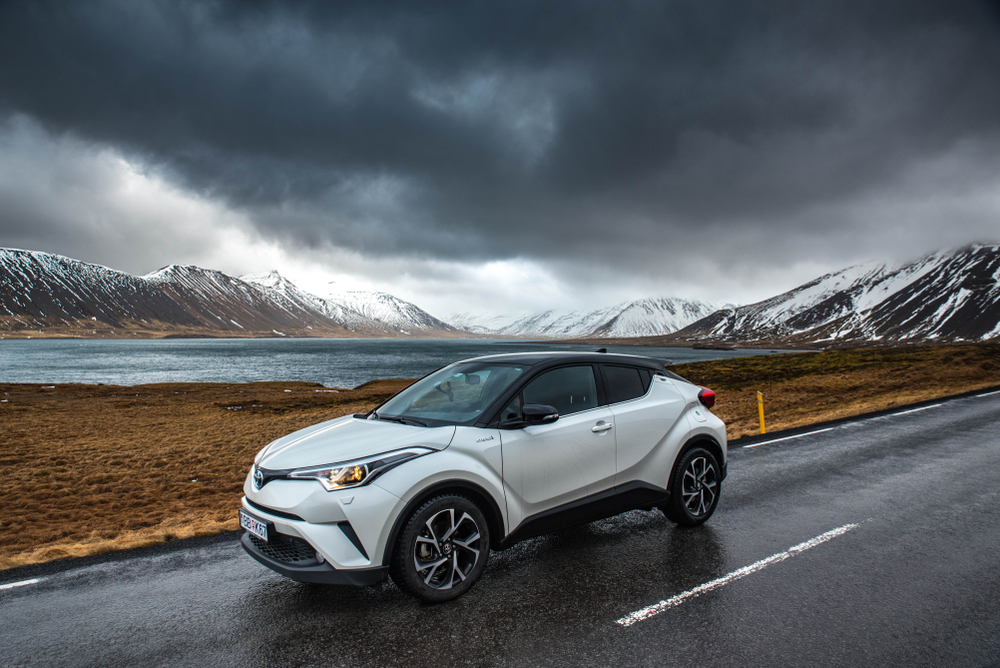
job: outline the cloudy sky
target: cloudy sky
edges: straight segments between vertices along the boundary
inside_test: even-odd
[[[868,259],[905,260],[939,249],[1000,240],[1000,10],[995,2],[842,0],[799,2],[677,1],[435,3],[425,2],[57,2],[0,0],[0,246],[55,252],[141,274],[171,263],[197,264],[237,275],[276,268],[306,288],[383,289],[415,302],[439,316],[461,311],[524,311],[552,307],[602,306],[625,299],[662,295],[741,303],[764,298],[831,270]]]

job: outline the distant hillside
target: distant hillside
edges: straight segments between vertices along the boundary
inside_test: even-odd
[[[269,292],[273,299],[308,308],[323,314],[344,327],[354,331],[396,335],[453,335],[462,331],[434,317],[414,304],[383,292],[353,291],[333,294],[323,297],[308,293],[300,289],[276,272],[244,276],[240,279]]]
[[[703,302],[671,298],[653,298],[625,302],[606,308],[585,312],[576,311],[562,313],[550,310],[538,313],[509,316],[458,314],[451,318],[452,323],[467,330],[485,334],[518,337],[585,338],[617,338],[664,335],[678,330],[713,312],[716,308]]]
[[[636,300],[597,310],[508,315],[460,313],[445,323],[413,304],[382,292],[349,292],[320,296],[304,291],[276,272],[238,277],[193,266],[171,265],[142,277],[49,253],[0,248],[0,337],[53,336],[122,337],[203,336],[455,336],[472,335],[620,340],[646,344],[835,346],[911,342],[979,341],[1000,337],[1000,246],[979,245],[930,255],[902,266],[868,263],[831,273],[780,295],[751,305],[716,310],[702,302],[665,298]]]
[[[327,302],[359,313],[389,331],[405,334],[414,334],[424,332],[441,332],[458,333],[459,329],[433,316],[411,303],[387,293],[374,291],[351,291],[331,295],[326,298]]]
[[[1000,246],[976,245],[953,251],[935,253],[898,267],[875,263],[859,265],[826,275],[785,293],[754,304],[718,311],[684,328],[668,338],[679,341],[704,342],[835,345],[869,343],[979,341],[1000,337]]]
[[[86,336],[90,337],[211,336],[376,336],[416,334],[427,335],[454,335],[455,330],[434,319],[411,304],[396,299],[397,308],[420,317],[408,326],[401,316],[385,322],[300,290],[275,272],[245,280],[193,266],[171,265],[143,277],[49,253],[0,248],[0,336]]]

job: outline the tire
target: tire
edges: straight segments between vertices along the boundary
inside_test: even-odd
[[[673,473],[670,488],[670,498],[661,508],[669,520],[681,526],[688,527],[699,526],[709,519],[717,506],[721,490],[721,470],[716,458],[708,449],[696,446],[686,451],[678,461]]]
[[[488,525],[482,511],[468,498],[458,495],[442,495],[431,499],[424,503],[411,515],[397,541],[390,567],[390,574],[394,582],[405,592],[426,602],[437,603],[455,599],[471,589],[483,572],[489,555],[490,538]]]

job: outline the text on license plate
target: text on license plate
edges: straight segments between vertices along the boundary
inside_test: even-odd
[[[241,527],[247,530],[251,533],[266,541],[268,540],[267,523],[258,520],[241,510],[239,512]]]

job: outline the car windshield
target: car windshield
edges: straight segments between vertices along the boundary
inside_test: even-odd
[[[406,423],[435,426],[466,423],[474,420],[517,378],[522,374],[524,367],[511,364],[464,362],[447,366],[414,383],[380,407],[375,414],[379,419],[394,420]]]

